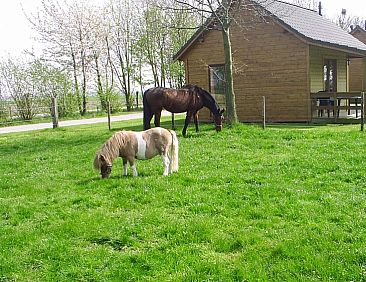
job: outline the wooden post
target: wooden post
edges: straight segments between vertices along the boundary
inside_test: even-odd
[[[266,99],[264,95],[263,97],[263,129],[267,128],[266,127]]]
[[[361,92],[361,131],[364,131],[364,99],[365,97],[364,92]]]
[[[59,126],[59,121],[58,110],[57,99],[56,97],[52,97],[51,102],[52,100],[52,114],[53,124],[53,128],[58,128]]]
[[[111,129],[111,110],[110,101],[108,98],[107,105],[107,111],[108,123],[108,127],[110,131]]]
[[[136,91],[136,109],[138,109],[139,105],[139,98],[138,100],[139,96],[138,98],[139,93],[140,92]]]

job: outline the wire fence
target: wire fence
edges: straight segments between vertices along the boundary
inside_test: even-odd
[[[361,130],[363,130],[364,124],[364,93],[360,92],[354,93],[348,92],[346,93],[311,93],[309,101],[311,106],[311,112],[309,121],[312,123],[350,123],[361,123]],[[12,126],[25,124],[40,123],[48,122],[53,124],[55,116],[55,110],[52,104],[48,107],[43,105],[32,105],[32,107],[22,108],[18,107],[13,103],[3,103],[0,107],[0,127]],[[286,117],[289,111],[289,107],[283,104],[283,112],[280,108],[278,101],[270,96],[247,96],[244,101],[246,105],[251,105],[245,112],[253,122],[262,122],[265,129],[266,123],[271,123],[276,119],[275,117],[280,113]],[[86,107],[86,114],[82,116],[77,110],[66,116],[57,114],[57,120],[79,119],[86,117],[103,117],[107,116],[110,124],[110,115],[114,112],[110,103],[106,110],[102,108],[100,103],[96,101],[90,101]],[[133,110],[142,110],[142,98],[139,103],[133,105]],[[21,112],[31,111],[31,119],[25,119]],[[120,109],[120,112],[124,112],[128,109],[125,107]]]
[[[23,108],[17,107],[13,104],[8,104],[8,105],[0,107],[0,127],[21,125],[26,124],[52,122],[53,115],[53,111],[52,106],[47,107],[45,106],[33,106],[29,108]],[[107,110],[102,108],[101,104],[92,103],[88,103],[86,107],[86,113],[82,116],[78,110],[76,110],[66,115],[59,115],[60,120],[76,119],[85,118],[90,118],[106,116],[107,114]],[[120,113],[127,111],[126,107],[119,108],[116,110],[111,107],[111,113]],[[132,106],[132,110],[142,110],[142,104]],[[29,118],[24,117],[24,113],[28,113]]]

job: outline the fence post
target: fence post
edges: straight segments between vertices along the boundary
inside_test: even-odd
[[[59,126],[59,121],[58,110],[57,99],[56,97],[52,97],[52,114],[53,124],[53,128],[58,128]]]
[[[111,110],[110,101],[108,98],[107,105],[107,109],[108,123],[108,127],[110,131],[111,129]]]
[[[364,99],[365,97],[364,92],[361,92],[361,131],[364,131]]]
[[[265,96],[261,97],[263,98],[263,126],[262,124],[264,130],[266,127],[266,100]]]
[[[138,109],[139,105],[139,98],[138,95],[139,97],[139,93],[137,90],[136,93],[136,109]]]

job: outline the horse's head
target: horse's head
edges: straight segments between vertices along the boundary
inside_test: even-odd
[[[103,155],[99,154],[97,154],[94,161],[94,167],[95,169],[100,170],[101,177],[103,178],[107,178],[110,176],[112,169],[112,164],[106,160],[106,159]]]
[[[223,109],[218,109],[217,113],[214,116],[215,128],[217,132],[221,131],[222,129],[222,121],[224,118],[223,114],[225,110]]]

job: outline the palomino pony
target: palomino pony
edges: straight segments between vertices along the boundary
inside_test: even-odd
[[[175,131],[157,127],[142,132],[122,131],[116,133],[102,145],[101,149],[97,153],[94,160],[94,168],[100,171],[102,178],[108,178],[112,170],[112,163],[115,158],[120,157],[123,159],[123,176],[127,175],[128,166],[127,162],[129,163],[132,169],[133,177],[138,175],[135,163],[135,159],[150,159],[157,155],[161,155],[164,166],[164,171],[163,175],[165,176],[173,172],[178,171],[178,141]]]
[[[222,122],[224,109],[220,110],[219,106],[211,94],[198,86],[192,85],[187,85],[181,89],[161,88],[162,87],[151,88],[144,92],[143,101],[144,127],[145,130],[150,128],[150,121],[154,115],[154,122],[155,126],[160,127],[160,122],[161,112],[163,108],[172,113],[178,113],[187,112],[184,127],[182,132],[184,137],[186,135],[186,130],[193,115],[196,129],[196,133],[198,130],[198,117],[197,112],[204,107],[208,108],[212,113],[214,117],[215,125],[217,131],[221,131],[222,127]]]

